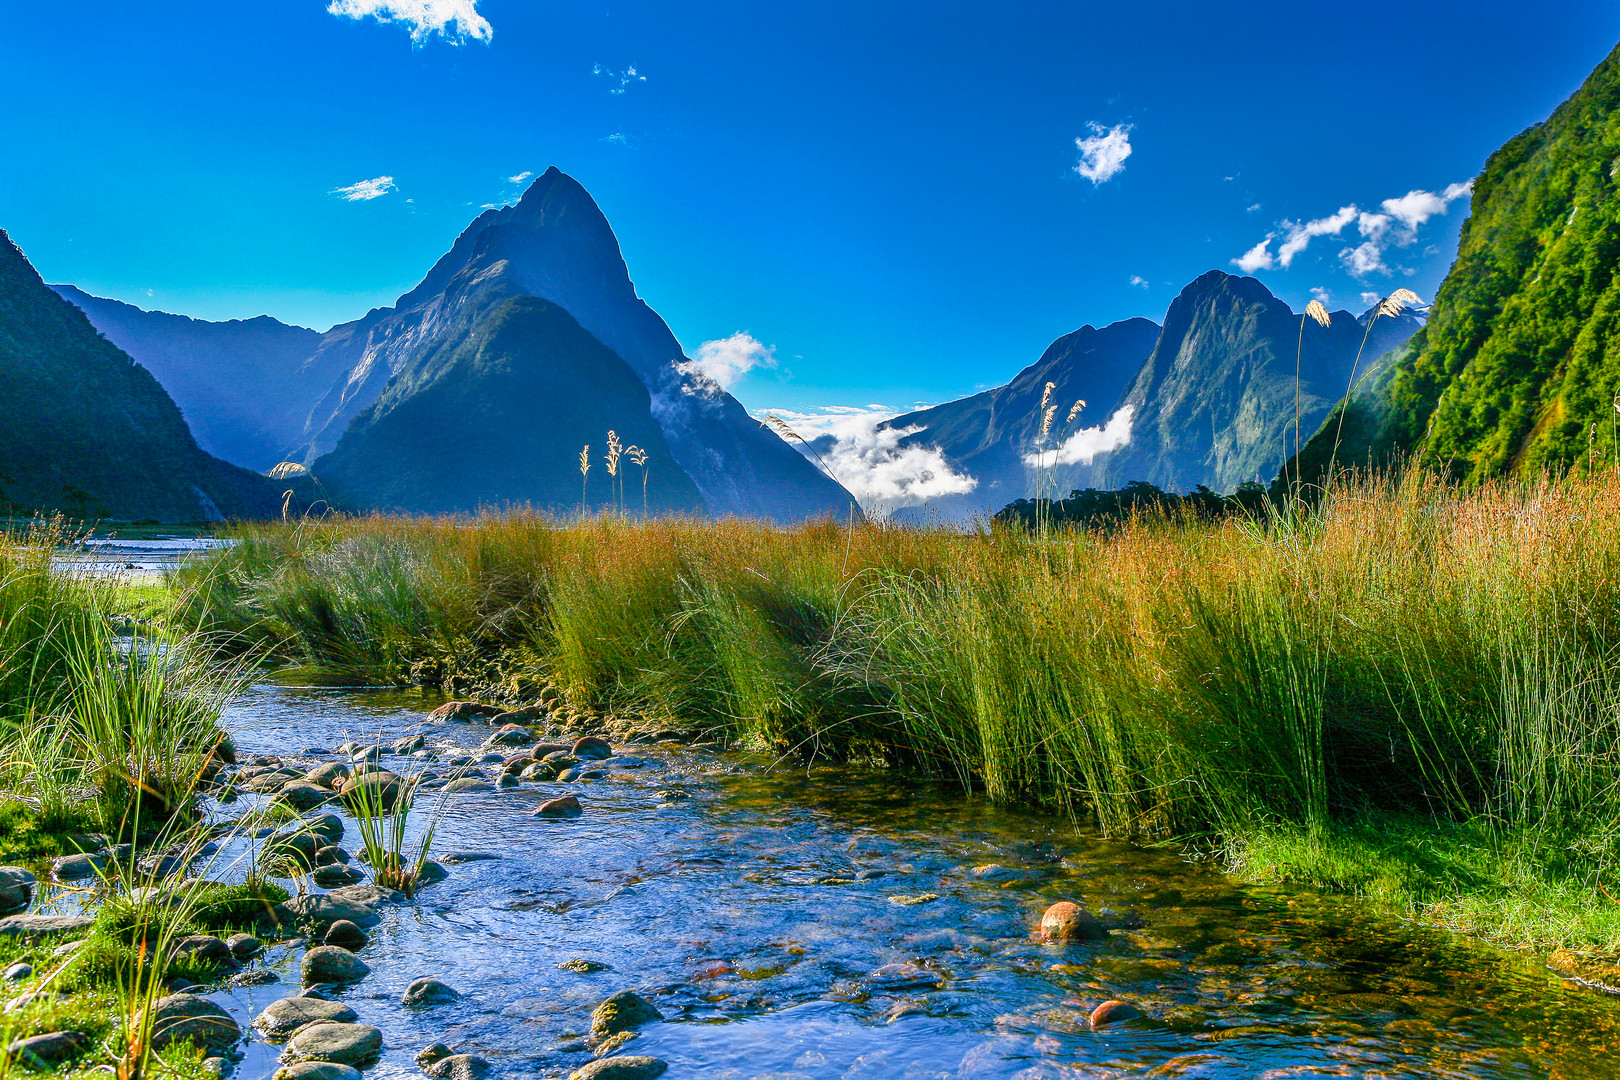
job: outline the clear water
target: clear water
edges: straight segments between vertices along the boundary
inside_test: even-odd
[[[489,1058],[502,1076],[564,1076],[591,1058],[582,1041],[594,1005],[620,989],[637,989],[666,1015],[622,1051],[666,1059],[671,1079],[847,1078],[1374,1077],[1615,1077],[1618,1003],[1555,978],[1537,962],[1376,917],[1338,900],[1245,887],[1168,852],[1107,843],[1056,817],[1003,809],[873,771],[797,768],[693,747],[630,748],[649,764],[595,782],[446,797],[434,852],[484,851],[502,858],[462,864],[408,905],[389,909],[362,954],[373,974],[340,996],[385,1033],[386,1054],[369,1076],[421,1076],[411,1056],[434,1040]],[[334,747],[348,737],[429,732],[430,743],[474,747],[489,731],[482,725],[421,726],[429,703],[409,694],[264,686],[249,692],[228,715],[244,757]],[[1046,905],[1062,898],[1088,905],[1118,928],[1105,942],[1043,945],[1030,935]],[[219,995],[245,1025],[265,1004],[297,990],[299,947],[281,947],[265,960],[282,982]],[[442,978],[466,997],[424,1012],[399,1004],[405,985],[423,974]],[[1092,1032],[1084,1017],[1109,997],[1133,1002],[1157,1022]],[[587,808],[582,819],[557,823],[529,816],[541,800],[572,790]],[[252,1080],[272,1074],[278,1047],[251,1042],[237,1075]],[[555,966],[576,957],[608,964],[612,970],[580,976]],[[986,877],[973,870],[989,863],[1009,869]],[[690,794],[679,802],[659,797],[667,788]]]

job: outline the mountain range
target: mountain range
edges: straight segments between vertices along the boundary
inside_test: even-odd
[[[283,460],[307,465],[341,507],[412,512],[468,511],[511,501],[556,510],[580,506],[579,448],[594,447],[595,470],[586,477],[584,503],[597,508],[612,501],[601,455],[609,429],[649,453],[649,507],[787,521],[846,511],[850,495],[760,423],[687,357],[663,320],[637,296],[612,230],[597,204],[577,182],[553,167],[531,184],[517,204],[481,213],[413,289],[393,304],[320,334],[264,318],[220,324],[149,312],[59,286],[116,343],[165,382],[208,450],[261,471]],[[591,400],[557,395],[565,389],[595,395]],[[524,296],[547,303],[511,305]]]
[[[75,517],[197,521],[269,516],[277,510],[276,492],[264,477],[212,457],[199,448],[177,406],[152,374],[99,334],[80,310],[51,291],[5,232],[0,230],[0,403],[0,517],[62,512]]]

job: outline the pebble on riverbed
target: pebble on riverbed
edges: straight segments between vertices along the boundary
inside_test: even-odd
[[[483,1058],[469,1054],[453,1054],[439,1059],[426,1069],[427,1074],[437,1080],[484,1080],[493,1070],[491,1064]]]
[[[360,1067],[376,1060],[382,1048],[382,1033],[377,1027],[356,1023],[318,1022],[301,1029],[292,1037],[283,1053],[283,1060],[292,1063],[302,1061],[323,1061]]]
[[[622,1056],[604,1058],[588,1063],[570,1075],[569,1080],[651,1080],[663,1074],[668,1068],[667,1063],[660,1059],[647,1056]]]
[[[362,1074],[354,1067],[333,1062],[307,1061],[284,1066],[276,1071],[272,1080],[359,1080]]]
[[[1099,1005],[1090,1013],[1089,1020],[1092,1029],[1098,1029],[1116,1023],[1145,1018],[1145,1014],[1134,1006],[1120,1000],[1108,1000]]]
[[[576,797],[572,795],[568,795],[541,803],[534,813],[534,816],[551,819],[576,818],[582,815],[583,811],[581,805]]]
[[[1108,936],[1106,929],[1085,909],[1070,901],[1061,901],[1048,907],[1041,918],[1040,933],[1046,940],[1054,942],[1067,942],[1104,939]]]
[[[663,1015],[648,1001],[633,991],[620,991],[602,1002],[592,1013],[590,1034],[593,1039],[600,1040],[651,1023],[663,1020]]]
[[[369,942],[369,937],[358,925],[348,920],[338,920],[328,927],[323,939],[324,944],[350,950],[357,951]]]
[[[458,1000],[462,995],[453,988],[441,981],[430,977],[421,977],[409,984],[402,997],[402,1003],[407,1006],[418,1007],[428,1007],[446,1004]]]
[[[305,955],[302,964],[302,975],[304,986],[314,985],[355,982],[369,974],[370,968],[352,953],[340,947],[325,945],[310,949]]]
[[[242,1033],[235,1021],[222,1007],[205,997],[184,993],[176,993],[163,998],[152,1005],[150,1016],[150,1046],[160,1050],[172,1043],[187,1041],[202,1049],[223,1052],[229,1050],[241,1037]]]
[[[358,1017],[353,1009],[341,1003],[318,998],[295,997],[280,1000],[265,1008],[253,1022],[253,1026],[265,1037],[272,1040],[284,1038],[306,1025],[319,1021],[341,1023],[354,1022]]]

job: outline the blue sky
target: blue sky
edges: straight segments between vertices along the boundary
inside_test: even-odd
[[[1007,6],[899,3],[552,4],[539,0],[276,0],[37,3],[0,0],[7,30],[0,58],[0,221],[48,279],[147,306],[213,319],[267,314],[321,329],[390,302],[413,285],[482,206],[516,197],[519,176],[557,165],[586,184],[614,224],[638,288],[688,349],[734,360],[734,391],[750,408],[932,403],[1005,381],[1062,332],[1139,314],[1159,319],[1179,288],[1204,270],[1244,265],[1297,308],[1322,288],[1335,309],[1403,285],[1429,299],[1451,259],[1468,200],[1458,190],[1505,139],[1546,116],[1620,39],[1620,10],[1605,2],[1433,2],[1403,13],[1368,4],[1057,3]]]

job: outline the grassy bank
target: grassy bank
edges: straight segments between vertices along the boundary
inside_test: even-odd
[[[1336,887],[1501,941],[1620,950],[1620,905],[1608,899],[1620,824],[1620,572],[1620,476],[1452,489],[1422,477],[1341,485],[1300,517],[1257,523],[1140,518],[1106,533],[958,535],[828,522],[779,531],[742,523],[588,521],[565,526],[522,514],[467,521],[354,520],[246,527],[238,547],[183,575],[185,618],[337,681],[425,683],[527,699],[554,682],[574,707],[644,727],[702,727],[800,756],[869,756],[983,789],[996,798],[1065,807],[1112,834],[1171,840],[1221,855],[1243,875]]]

